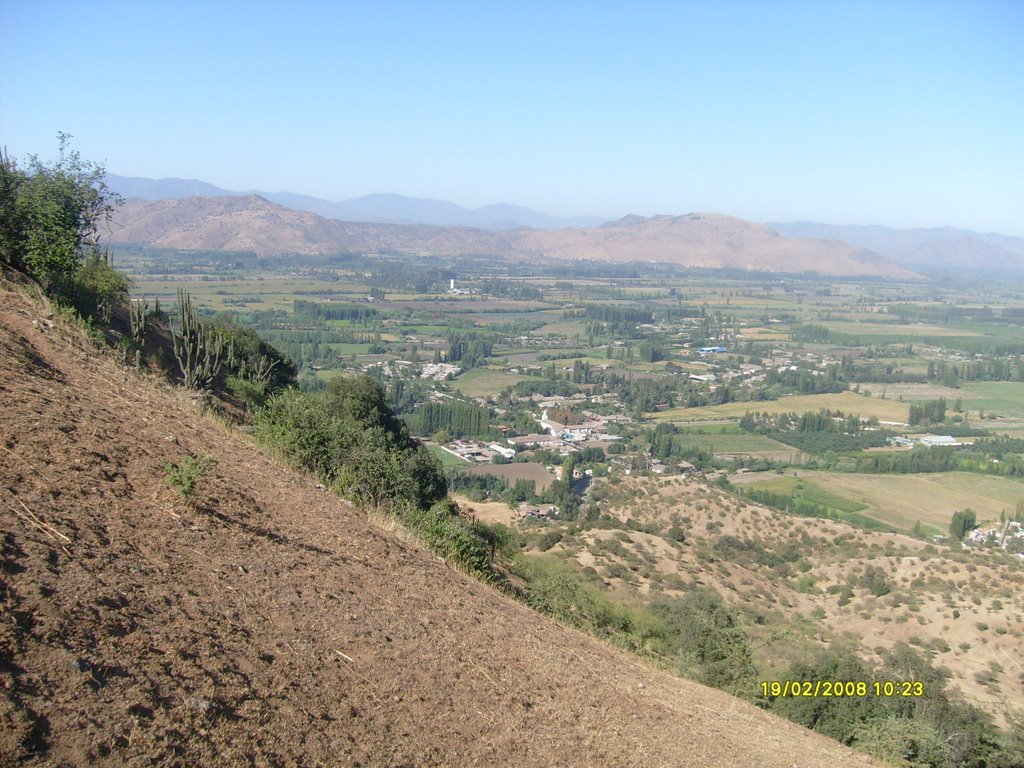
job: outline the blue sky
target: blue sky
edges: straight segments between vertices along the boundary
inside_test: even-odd
[[[286,190],[339,200],[379,191],[445,199],[473,207],[503,201],[560,214],[620,215],[714,211],[757,221],[798,219],[897,226],[951,226],[1024,235],[1024,1],[982,2],[544,2],[193,2],[0,0],[0,141],[14,157],[54,155],[58,130],[72,133],[77,150],[122,176],[199,178],[230,189]]]

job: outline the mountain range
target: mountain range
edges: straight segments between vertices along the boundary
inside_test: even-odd
[[[197,179],[150,179],[107,174],[108,187],[128,199],[111,240],[179,248],[249,250],[264,254],[387,251],[449,255],[473,254],[522,259],[582,259],[619,262],[644,261],[695,267],[726,267],[784,272],[816,271],[824,274],[906,276],[912,272],[925,274],[1024,271],[1024,238],[945,227],[901,229],[870,225],[841,226],[804,221],[755,224],[716,214],[641,217],[629,216],[611,222],[595,216],[559,218],[529,208],[503,203],[472,209],[447,201],[381,193],[335,202],[297,193],[234,192]]]
[[[1024,270],[1024,239],[993,233],[982,233],[950,227],[930,228],[896,229],[874,225],[833,225],[802,221],[789,223],[771,223],[767,225],[781,234],[796,238],[814,237],[835,239],[856,245],[887,257],[909,269],[926,272],[961,272],[966,270],[991,272]]]
[[[555,217],[526,207],[502,203],[471,209],[447,201],[384,193],[371,194],[339,202],[333,202],[311,196],[287,192],[270,193],[257,190],[238,192],[224,189],[200,180],[168,178],[158,180],[106,174],[108,188],[124,197],[154,201],[198,196],[213,197],[257,195],[271,202],[296,210],[313,212],[326,218],[362,222],[468,227],[492,230],[502,230],[523,227],[555,229],[559,228],[595,226],[603,222],[604,218],[593,216]]]
[[[485,256],[528,263],[583,260],[614,263],[650,262],[702,268],[730,268],[787,273],[816,272],[824,274],[912,277],[913,273],[870,251],[834,240],[785,237],[762,225],[717,214],[691,214],[683,216],[628,217],[596,227],[559,229],[520,228],[500,231],[471,228],[342,221],[329,219],[310,212],[292,210],[256,195],[217,197],[195,197],[149,201],[132,198],[119,208],[108,238],[109,242],[188,250],[250,251],[259,255],[363,253],[394,253],[449,256]]]

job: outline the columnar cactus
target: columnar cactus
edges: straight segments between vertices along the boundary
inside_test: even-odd
[[[205,391],[211,390],[223,363],[222,357],[225,351],[226,343],[221,335],[211,332],[207,326],[200,322],[187,292],[179,288],[178,297],[180,312],[180,333],[172,333],[174,352],[184,379],[184,384],[187,388]]]
[[[143,346],[145,341],[148,303],[145,297],[131,303],[130,308],[130,315],[131,335],[134,342],[139,347]]]

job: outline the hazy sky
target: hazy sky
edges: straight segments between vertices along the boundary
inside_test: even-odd
[[[338,200],[378,191],[439,198],[474,207],[502,200],[558,214],[620,215],[714,211],[758,221],[807,219],[832,223],[878,223],[893,226],[952,226],[1024,236],[1024,0],[940,2],[557,2],[304,2],[0,0],[0,141],[14,157],[55,155],[57,131],[72,133],[77,150],[122,176],[198,178],[231,189],[285,190]]]

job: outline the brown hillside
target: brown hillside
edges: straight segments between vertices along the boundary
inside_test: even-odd
[[[948,668],[953,685],[972,703],[989,712],[1002,725],[1007,707],[1024,708],[1024,622],[1024,596],[1021,592],[1024,574],[1019,564],[988,551],[941,547],[901,534],[863,530],[835,520],[793,516],[754,504],[695,476],[633,477],[595,480],[591,496],[600,500],[604,514],[650,526],[648,530],[667,531],[678,519],[687,530],[685,547],[661,535],[610,528],[566,532],[551,550],[597,570],[602,579],[631,602],[668,595],[681,595],[695,586],[708,585],[749,618],[744,622],[762,673],[771,678],[783,673],[790,662],[855,637],[862,657],[872,663],[882,663],[881,652],[903,642],[926,649],[934,666]],[[799,551],[801,566],[786,575],[752,553],[758,546],[767,552]],[[890,591],[879,597],[859,580],[869,568],[885,572]],[[734,474],[731,481],[741,486],[778,477],[774,472]],[[508,523],[514,514],[506,504],[503,517],[492,511],[489,518]],[[1004,669],[992,685],[983,684],[998,669]],[[816,473],[800,470],[800,477],[811,481]],[[733,548],[737,540],[746,541],[752,548]]]
[[[196,250],[251,251],[261,256],[298,254],[311,255],[389,251],[451,255],[478,252],[506,255],[507,247],[497,233],[463,228],[345,222],[283,207],[256,195],[241,197],[197,197],[155,201],[129,200],[118,209],[107,237],[108,242],[141,244],[169,249]]]
[[[763,226],[721,215],[696,213],[684,216],[629,217],[602,227],[558,230],[522,229],[497,232],[470,228],[345,222],[285,208],[254,195],[245,197],[199,197],[155,201],[129,200],[118,210],[108,241],[186,250],[252,251],[260,255],[394,252],[448,256],[477,255],[531,262],[585,260],[626,263],[633,262],[668,263],[689,267],[753,269],[774,272],[818,272],[823,274],[910,277],[914,274],[879,255],[838,241],[784,237]]]
[[[40,765],[462,765],[811,766],[870,765],[868,758],[714,690],[655,671],[593,639],[549,621],[373,526],[337,498],[262,455],[247,438],[200,414],[182,391],[157,385],[83,349],[72,333],[51,327],[38,307],[0,283],[0,418],[3,539],[0,549],[0,763]],[[201,486],[197,508],[190,510],[166,483],[163,465],[190,452],[209,452],[218,462]]]
[[[869,275],[907,277],[913,275],[880,255],[838,241],[807,238],[792,239],[783,237],[765,226],[718,214],[695,213],[683,216],[628,217],[601,227],[585,229],[530,231],[523,239],[547,258],[574,260],[579,259],[619,262],[639,261],[705,268],[730,268],[779,272],[818,272],[837,275]]]

